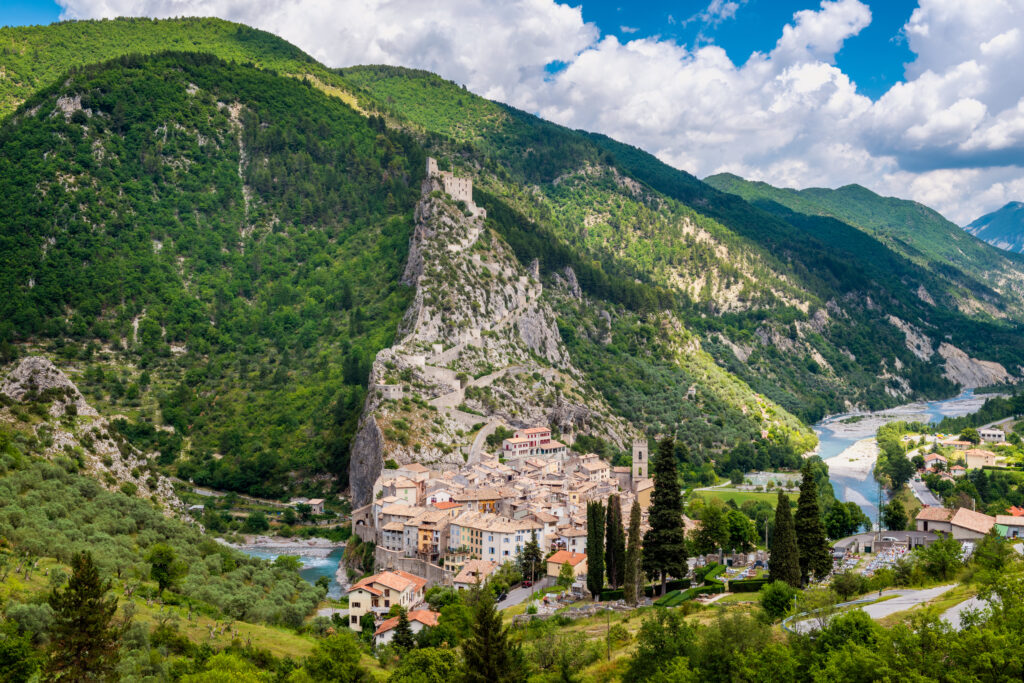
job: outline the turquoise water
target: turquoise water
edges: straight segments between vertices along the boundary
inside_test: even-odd
[[[320,576],[327,576],[330,580],[327,596],[336,599],[341,597],[341,586],[337,583],[336,576],[344,551],[344,546],[333,549],[326,557],[303,555],[300,550],[284,550],[257,548],[240,548],[241,551],[251,556],[269,560],[273,560],[280,555],[298,555],[302,564],[300,575],[311,584],[315,583]]]
[[[885,422],[924,416],[929,422],[937,422],[946,416],[957,417],[976,411],[979,406],[972,390],[966,390],[960,395],[950,399],[905,405],[900,407],[868,414],[872,416],[885,416]],[[879,495],[879,487],[872,474],[863,480],[847,476],[829,475],[836,497],[843,502],[855,502],[874,523],[877,519]],[[820,457],[825,460],[838,455],[844,450],[858,441],[874,435],[873,430],[844,435],[835,434],[830,426],[850,416],[850,414],[829,417],[813,427],[819,437]],[[882,503],[888,502],[884,492],[881,492]]]

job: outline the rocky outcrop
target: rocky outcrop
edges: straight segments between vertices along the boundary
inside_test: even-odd
[[[0,386],[0,392],[13,401],[21,404],[36,403],[48,404],[49,420],[32,426],[36,436],[44,445],[46,456],[52,458],[60,456],[79,457],[87,473],[111,490],[119,489],[126,483],[135,488],[135,495],[156,500],[168,511],[181,508],[182,504],[175,494],[170,480],[149,467],[151,459],[157,454],[142,453],[111,428],[109,422],[87,403],[75,384],[49,360],[40,356],[31,356],[22,359]]]
[[[403,280],[416,290],[397,332],[397,344],[378,353],[371,370],[370,391],[352,449],[349,474],[353,504],[359,507],[373,500],[373,486],[387,458],[401,464],[417,461],[434,469],[456,469],[482,450],[474,447],[476,431],[497,422],[513,427],[541,424],[560,426],[567,441],[580,431],[597,434],[621,446],[629,442],[633,430],[613,414],[598,393],[582,386],[559,333],[556,316],[544,297],[537,263],[525,269],[501,237],[486,227],[481,213],[466,212],[444,194],[438,181],[428,178],[423,186]],[[580,287],[572,270],[564,273],[571,289]]]
[[[931,359],[935,352],[931,340],[915,327],[891,314],[888,318],[889,322],[904,333],[906,346],[920,360],[927,361]]]
[[[944,374],[946,378],[966,388],[973,388],[1010,382],[1013,378],[1001,364],[991,361],[985,361],[971,358],[962,350],[948,343],[943,342],[939,347],[938,353],[946,361]]]

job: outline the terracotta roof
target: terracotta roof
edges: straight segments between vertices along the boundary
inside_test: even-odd
[[[399,522],[391,522],[380,528],[384,531],[404,531],[404,525]]]
[[[471,584],[475,583],[479,580],[481,582],[498,569],[498,563],[487,560],[476,559],[467,561],[456,577],[454,578],[453,583],[462,583]]]
[[[1008,514],[1015,517],[1019,517],[1024,516],[1024,508],[1017,507],[1012,505],[1007,511]]]
[[[546,560],[546,562],[560,564],[568,563],[572,566],[575,566],[586,559],[586,553],[576,553],[564,550],[560,550]]]
[[[551,430],[549,428],[537,427],[529,428],[519,431],[519,433],[526,434],[535,434],[550,433]]]
[[[491,500],[496,500],[500,498],[500,494],[497,490],[490,488],[483,488],[471,491],[467,491],[457,494],[452,498],[462,501]]]
[[[953,515],[953,510],[947,508],[934,506],[924,506],[917,515],[915,519],[923,521],[949,521]]]
[[[995,518],[981,513],[963,508],[959,508],[950,521],[954,525],[979,533],[988,533],[995,523]]]
[[[581,467],[589,471],[596,471],[601,470],[609,468],[606,462],[585,462],[581,463]]]
[[[574,529],[567,529],[559,532],[559,535],[566,537],[575,537],[586,536],[587,534],[586,530],[573,528]]]
[[[449,510],[453,508],[461,507],[461,504],[453,501],[448,501],[444,502],[439,502],[433,503],[434,507],[441,510]]]
[[[504,440],[504,443],[515,444],[524,444],[529,443],[528,439],[520,437],[509,438]]]
[[[415,591],[420,590],[427,583],[427,579],[399,570],[387,571],[363,579],[351,588],[350,592],[361,589],[380,595],[379,589],[374,588],[374,584],[379,584],[394,590],[403,591],[411,588]]]
[[[426,610],[414,610],[407,613],[408,618],[410,622],[417,621],[428,627],[437,626],[439,613]],[[374,633],[374,637],[391,630],[397,626],[399,621],[399,617],[392,617],[382,622]]]
[[[403,465],[398,469],[402,470],[419,473],[429,471],[426,467],[421,464],[417,463],[409,463],[411,464]]]
[[[1024,518],[1012,515],[997,515],[995,518],[995,523],[1007,526],[1020,526],[1024,525]]]

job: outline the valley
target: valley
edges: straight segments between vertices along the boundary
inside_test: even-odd
[[[0,28],[0,371],[0,678],[19,682],[81,676],[130,681],[767,680],[839,680],[855,660],[895,681],[911,667],[922,679],[997,680],[967,654],[979,650],[1013,662],[1020,645],[1024,463],[1024,261],[982,225],[961,229],[924,204],[877,194],[859,185],[793,190],[722,173],[702,179],[611,137],[554,124],[424,70],[378,65],[329,67],[277,35],[219,19],[65,21],[48,26]],[[977,594],[989,610],[954,634],[932,612]],[[923,598],[883,609],[843,611],[853,597],[891,589]],[[948,673],[931,666],[936,651],[948,654]]]

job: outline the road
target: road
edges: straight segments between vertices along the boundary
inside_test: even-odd
[[[957,584],[951,584],[928,589],[906,589],[883,591],[882,597],[893,595],[897,596],[881,602],[865,604],[859,607],[873,619],[878,620],[896,613],[908,610],[916,606],[934,599],[954,588]],[[818,618],[806,618],[791,624],[790,628],[794,631],[800,633],[806,633],[816,630],[821,626]],[[878,596],[869,596],[855,601],[836,605],[838,609],[876,600]]]
[[[978,610],[986,608],[988,605],[987,601],[976,597],[972,597],[948,609],[941,615],[941,619],[948,624],[955,630],[959,630],[961,622],[961,614],[966,611],[971,610]]]
[[[534,586],[530,588],[516,588],[509,591],[508,597],[497,604],[497,609],[503,610],[521,603],[528,599],[534,591],[538,591],[553,585],[555,581],[554,577],[546,577],[536,582]]]
[[[941,501],[929,490],[924,482],[916,479],[911,479],[910,484],[915,496],[923,505],[934,506],[942,506]]]

